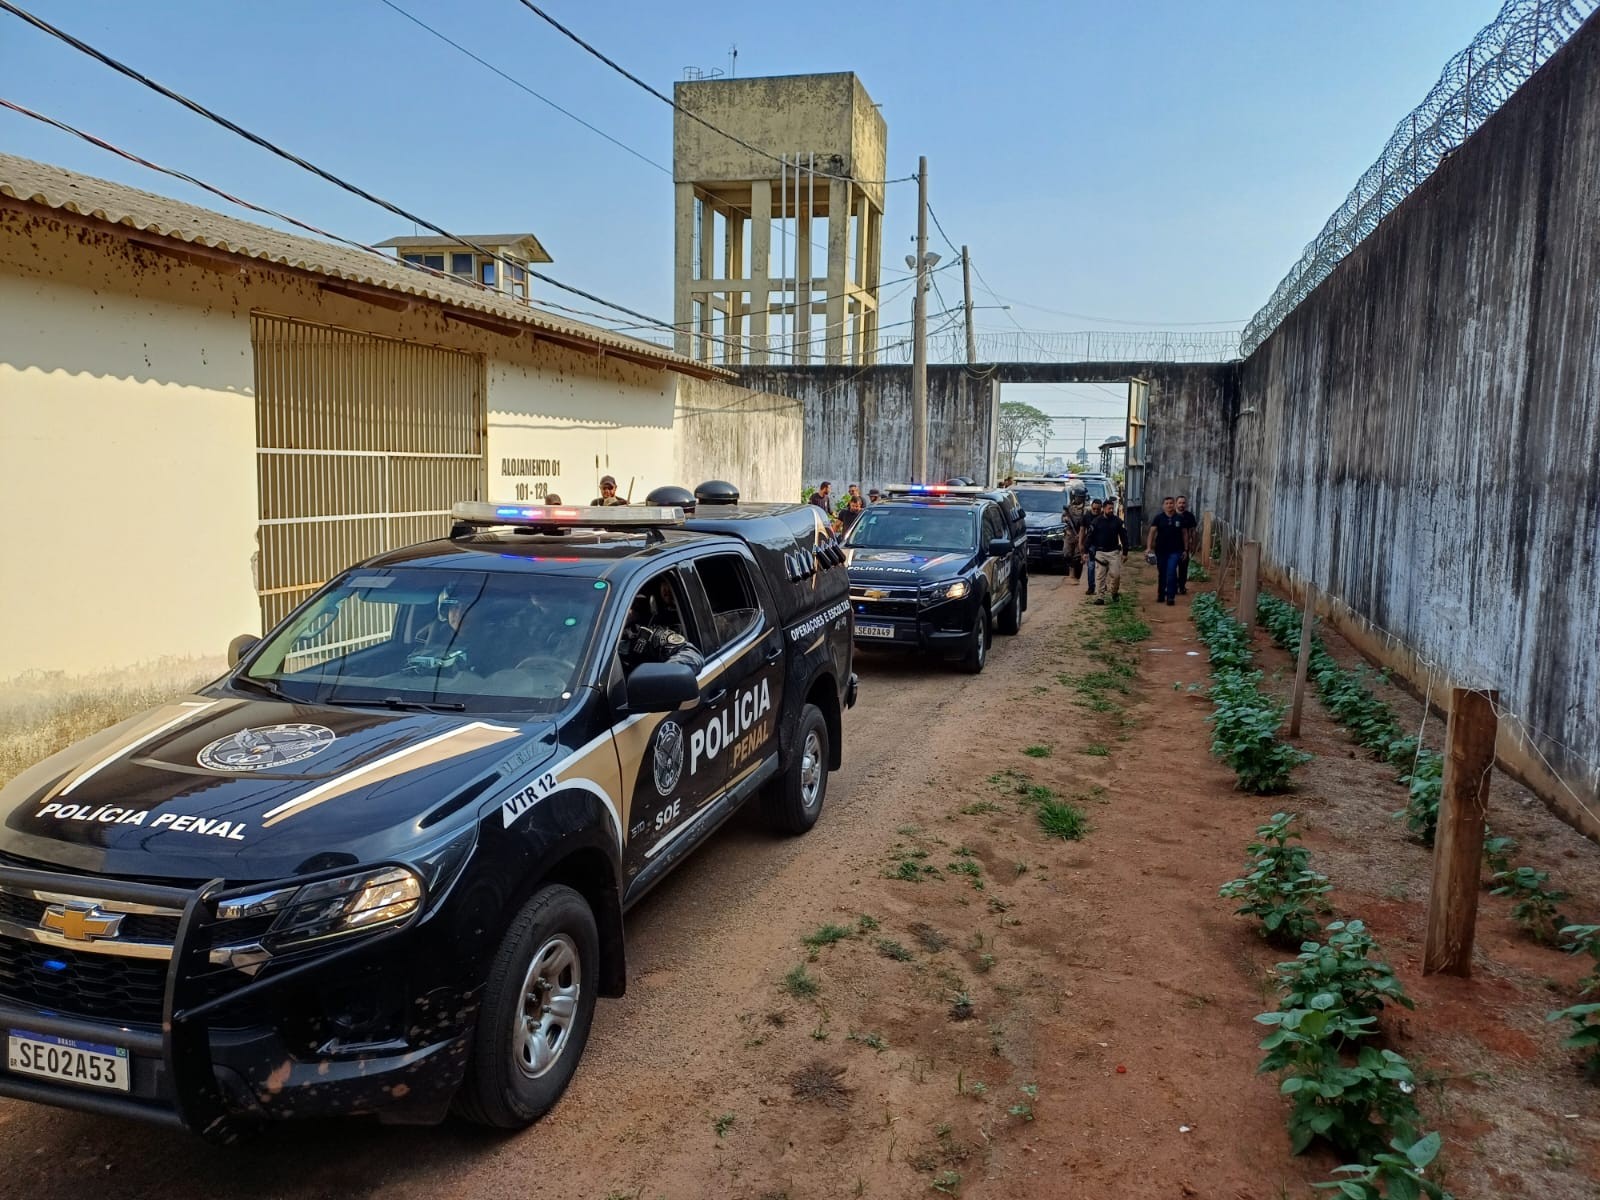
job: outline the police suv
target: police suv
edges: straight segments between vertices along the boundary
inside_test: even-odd
[[[983,670],[994,632],[1016,634],[1029,601],[1024,513],[1013,492],[954,485],[895,485],[887,489],[889,498],[865,509],[846,537],[851,604],[855,615],[854,635],[859,646],[958,655],[964,669],[973,674]]]
[[[336,577],[262,639],[236,639],[231,672],[207,687],[88,739],[27,770],[0,791],[0,1095],[172,1124],[223,1140],[254,1120],[368,1112],[402,1124],[440,1121],[449,1110],[501,1129],[529,1124],[556,1103],[583,1053],[597,996],[625,990],[623,913],[750,798],[777,831],[803,834],[817,820],[841,752],[841,714],[856,698],[844,555],[810,505],[755,505],[578,508],[458,504],[450,537],[380,555]]]
[[[1042,477],[1038,478],[1019,478],[1014,481],[1014,491],[1026,515],[1026,536],[1027,558],[1031,568],[1059,568],[1070,572],[1079,561],[1075,536],[1069,541],[1064,512],[1070,501],[1070,488],[1082,485],[1071,479]]]

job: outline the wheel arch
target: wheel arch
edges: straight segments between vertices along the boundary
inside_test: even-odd
[[[829,739],[829,769],[836,770],[842,766],[842,717],[837,682],[830,672],[822,671],[813,679],[802,703],[816,706],[822,713],[827,727]],[[798,748],[791,745],[790,750],[793,754]],[[798,725],[798,712],[795,719]]]

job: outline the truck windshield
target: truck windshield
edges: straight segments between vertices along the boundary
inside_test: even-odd
[[[354,570],[269,635],[265,647],[239,678],[265,683],[297,702],[387,705],[410,704],[474,711],[549,713],[562,708],[574,693],[607,590],[603,581],[583,578],[426,569]]]
[[[1068,496],[1066,490],[1046,489],[1016,488],[1015,492],[1021,505],[1026,512],[1036,514],[1058,514],[1068,505]]]
[[[970,551],[976,547],[976,511],[971,509],[943,509],[932,506],[881,506],[866,509],[847,535],[846,544],[859,548],[916,549],[947,551]]]

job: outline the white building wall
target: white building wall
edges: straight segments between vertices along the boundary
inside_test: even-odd
[[[613,360],[597,360],[578,351],[540,347],[538,358],[492,358],[488,364],[488,498],[492,500],[538,500],[553,492],[566,504],[585,504],[598,495],[598,478],[608,473],[618,478],[619,493],[640,502],[652,488],[674,481],[674,405],[678,376]]]
[[[0,237],[0,589],[6,617],[0,623],[0,681],[32,671],[81,673],[165,657],[221,659],[230,637],[259,625],[251,563],[257,519],[254,408],[248,323],[233,312],[141,299],[14,270],[19,244]]]

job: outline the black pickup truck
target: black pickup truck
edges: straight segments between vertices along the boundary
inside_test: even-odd
[[[888,488],[888,499],[866,508],[846,537],[851,601],[855,615],[855,637],[859,647],[926,652],[957,657],[970,674],[983,671],[994,632],[1017,634],[1029,599],[1025,515],[1012,491],[953,485],[901,485]]]
[[[775,830],[802,834],[819,818],[855,691],[845,556],[809,505],[752,505],[584,508],[458,504],[450,537],[378,556],[336,577],[262,639],[237,639],[234,668],[213,684],[81,742],[22,773],[0,792],[0,1027],[7,1041],[0,1095],[181,1126],[224,1141],[255,1120],[366,1113],[404,1124],[440,1121],[450,1109],[493,1127],[517,1127],[539,1118],[560,1096],[584,1051],[596,999],[625,989],[623,913],[746,801],[756,799]]]

